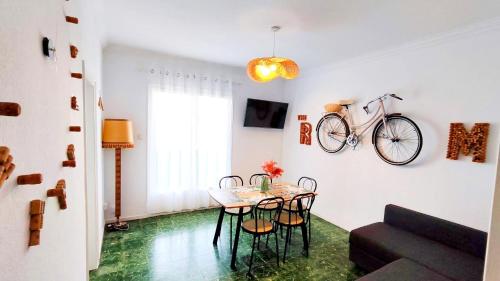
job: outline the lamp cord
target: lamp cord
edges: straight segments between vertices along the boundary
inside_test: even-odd
[[[273,57],[275,57],[276,39],[276,32],[277,31],[273,30]]]

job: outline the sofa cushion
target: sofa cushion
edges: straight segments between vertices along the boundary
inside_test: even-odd
[[[356,281],[402,281],[400,280],[409,281],[451,281],[451,280],[423,266],[408,259],[402,258],[391,263],[385,266],[378,270],[366,275]]]
[[[485,258],[487,239],[487,233],[482,231],[448,221],[394,205],[390,204],[385,207],[384,222],[390,225],[436,241],[445,244],[450,247],[464,251],[483,259]]]
[[[484,261],[474,256],[429,239],[414,234],[389,225],[384,223],[375,223],[352,231],[350,237],[350,243],[370,254],[389,263],[404,257],[410,259],[439,273],[451,279],[463,281],[478,281],[482,280]]]

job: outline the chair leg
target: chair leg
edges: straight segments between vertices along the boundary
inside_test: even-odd
[[[303,223],[298,226],[300,226],[302,235],[303,243],[304,244],[302,254],[306,254],[305,255],[307,258],[309,255],[309,238],[306,236],[308,235],[307,224],[308,223],[304,222]]]
[[[278,237],[277,232],[274,232],[275,237],[276,249],[277,265],[279,268],[279,256],[280,256],[279,252],[279,248]]]
[[[309,218],[308,225],[309,225],[308,230],[309,234],[308,232],[308,241],[309,239],[308,243],[310,247],[311,243],[311,222]]]
[[[230,249],[232,249],[232,243],[233,245],[232,240],[232,227],[233,229],[232,224],[232,222],[233,216],[230,216]]]
[[[291,237],[291,229],[288,225],[287,227],[285,243],[285,246],[283,258],[283,263],[285,263],[286,259],[286,255],[288,247],[289,240]]]
[[[283,240],[283,227],[284,226],[280,225],[280,235]]]
[[[266,241],[266,248],[268,248],[269,234],[267,234]],[[272,212],[269,212],[269,220],[272,221]]]
[[[250,260],[249,269],[247,273],[247,276],[251,276],[251,270],[253,262],[253,258],[255,246],[256,237],[254,234],[253,239],[252,248]]]

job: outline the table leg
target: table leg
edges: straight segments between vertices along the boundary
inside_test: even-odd
[[[237,220],[235,236],[232,254],[231,263],[231,268],[234,270],[236,270],[236,265],[235,267],[236,261],[237,253],[239,238],[241,225],[243,217],[243,207],[240,207],[239,209],[238,220]]]
[[[308,256],[308,249],[309,245],[308,241],[308,233],[307,228],[305,222],[305,218],[304,214],[301,200],[298,200],[298,204],[299,214],[304,220],[304,221],[301,225],[301,229],[303,241],[303,248],[306,252],[306,256]]]
[[[213,244],[216,245],[217,245],[218,237],[219,239],[221,229],[224,216],[225,208],[223,207],[221,207],[219,216],[218,221],[216,228],[215,234],[213,240]]]

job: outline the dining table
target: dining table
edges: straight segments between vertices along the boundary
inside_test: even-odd
[[[224,217],[225,209],[234,208],[238,208],[239,209],[237,221],[237,227],[234,235],[231,260],[231,268],[236,271],[236,260],[241,226],[243,219],[243,211],[245,207],[253,207],[258,204],[261,200],[269,198],[281,197],[285,200],[285,204],[287,204],[297,195],[313,192],[311,190],[295,185],[287,183],[272,183],[268,190],[264,192],[261,191],[260,187],[253,185],[242,186],[223,188],[212,188],[208,190],[211,198],[221,205],[219,216],[213,240],[213,245],[216,246],[219,238]],[[309,246],[307,229],[305,224],[302,224],[301,227],[304,249],[307,250]],[[300,200],[298,203],[299,214],[303,217],[303,212]]]

